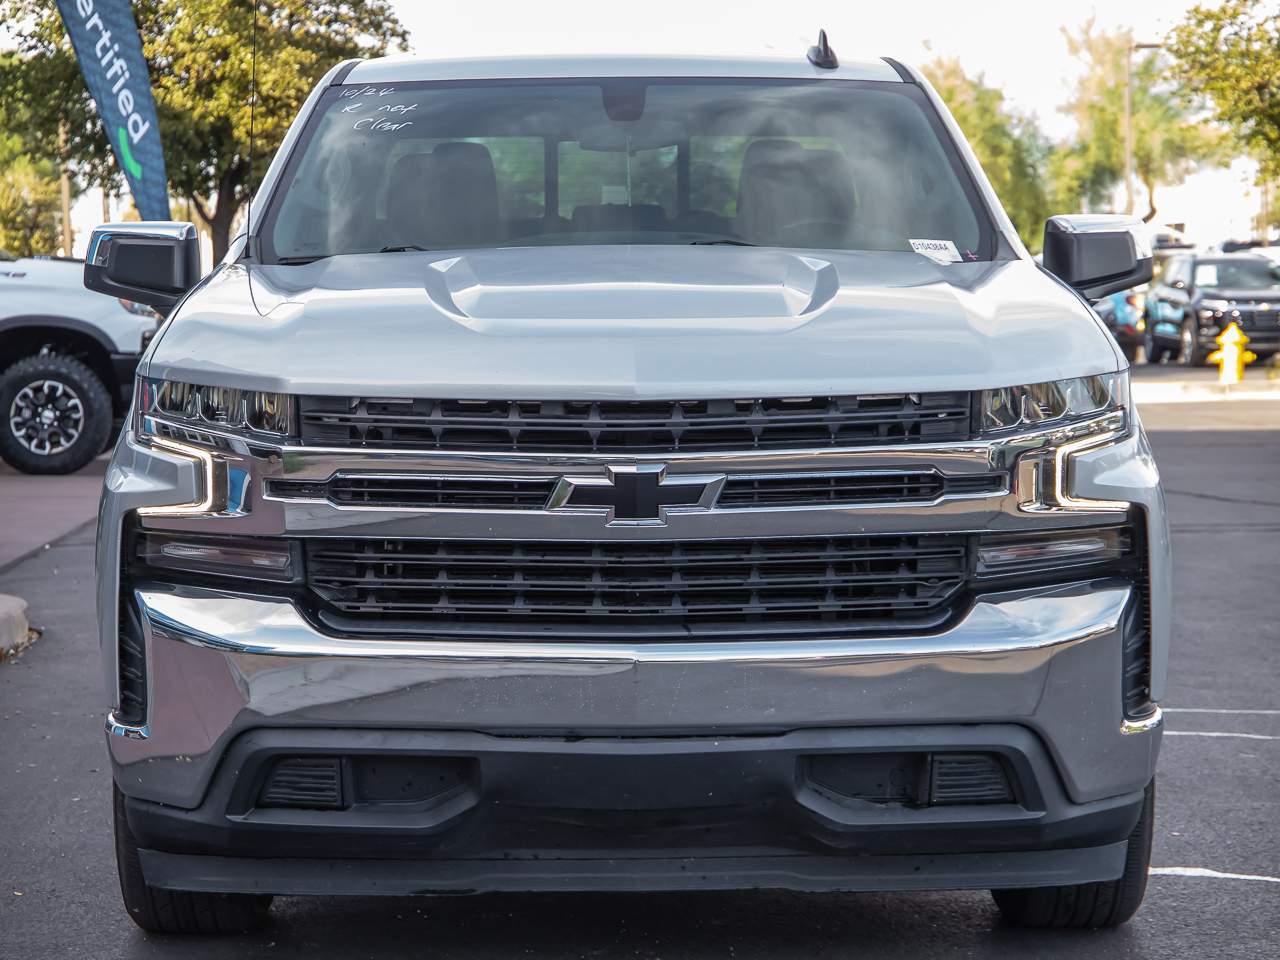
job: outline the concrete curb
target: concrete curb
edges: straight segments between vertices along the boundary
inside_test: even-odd
[[[1211,382],[1198,382],[1176,381],[1171,382],[1139,381],[1131,383],[1130,391],[1133,402],[1141,404],[1184,403],[1197,403],[1218,401],[1269,400],[1280,400],[1280,380],[1249,381],[1233,386],[1226,386]]]
[[[0,662],[12,651],[26,647],[29,635],[29,625],[26,614],[28,603],[19,597],[0,594]]]

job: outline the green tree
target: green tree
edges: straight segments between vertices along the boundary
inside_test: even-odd
[[[1272,5],[1254,0],[1230,0],[1215,7],[1197,6],[1188,12],[1185,20],[1171,32],[1166,46],[1174,58],[1174,71],[1188,92],[1211,103],[1216,116],[1260,161],[1264,178],[1280,178],[1280,16]]]
[[[1024,242],[1031,250],[1038,250],[1042,239],[1045,218],[1052,213],[1045,185],[1044,169],[1050,150],[1050,144],[1032,118],[1021,115],[1007,106],[1001,91],[986,84],[983,76],[970,77],[955,58],[939,58],[924,66],[923,71],[954,115]]]
[[[226,252],[236,214],[261,181],[270,158],[315,82],[334,64],[349,57],[382,55],[394,43],[404,50],[408,36],[392,12],[390,0],[272,0],[258,5],[257,105],[254,120],[256,161],[251,166],[249,153],[251,57],[254,0],[135,0],[133,5],[157,103],[171,192],[187,199],[212,236],[215,260]],[[0,19],[12,25],[26,68],[8,83],[33,116],[41,117],[40,156],[56,157],[56,131],[61,120],[71,132],[68,152],[88,182],[113,186],[119,183],[106,137],[101,131],[56,8],[45,0],[0,0]]]
[[[1105,206],[1125,173],[1124,95],[1133,37],[1129,31],[1097,32],[1091,20],[1075,33],[1063,30],[1070,52],[1087,67],[1064,111],[1077,122],[1077,136],[1054,167],[1059,191],[1095,206]],[[1222,136],[1196,117],[1193,107],[1170,76],[1167,59],[1158,53],[1132,54],[1132,113],[1134,173],[1147,193],[1147,211],[1143,219],[1149,222],[1157,215],[1156,188],[1182,182],[1199,164],[1219,158],[1222,148]]]
[[[16,256],[54,253],[59,242],[60,210],[60,191],[57,171],[51,164],[20,155],[0,166],[0,251]]]
[[[25,256],[55,252],[60,238],[61,215],[59,172],[56,164],[47,159],[37,159],[31,155],[30,134],[35,125],[20,105],[0,99],[0,250],[10,255]],[[3,81],[15,75],[20,68],[19,58],[11,54],[0,54],[0,89],[7,89]]]

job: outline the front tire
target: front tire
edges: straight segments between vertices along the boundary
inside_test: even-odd
[[[140,863],[137,844],[128,824],[123,793],[112,783],[115,843],[122,899],[131,919],[145,931],[156,933],[193,934],[221,934],[240,933],[256,929],[265,923],[272,897],[268,896],[177,891],[158,888],[146,884]]]
[[[112,402],[103,382],[91,368],[76,358],[55,354],[42,354],[21,359],[0,374],[0,458],[18,470],[31,474],[66,474],[81,469],[105,448],[112,425]]]
[[[1136,913],[1144,898],[1149,868],[1153,836],[1155,785],[1153,780],[1146,789],[1142,812],[1128,839],[1124,870],[1120,878],[1112,881],[1026,889],[992,890],[992,896],[1006,921],[1017,926],[1040,929],[1092,929],[1116,927],[1126,922]]]
[[[1161,364],[1169,354],[1168,348],[1159,344],[1149,328],[1144,334],[1144,340],[1143,340],[1145,359],[1148,364]]]
[[[1178,364],[1185,366],[1203,366],[1208,353],[1201,347],[1196,331],[1193,327],[1184,323],[1181,329],[1178,352],[1176,358]]]

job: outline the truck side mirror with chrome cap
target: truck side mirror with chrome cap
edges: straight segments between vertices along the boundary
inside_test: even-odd
[[[112,296],[147,304],[167,313],[200,278],[200,262],[198,237],[195,226],[191,222],[151,221],[105,224],[93,229],[86,258],[84,280],[86,288]]]
[[[1146,283],[1152,279],[1152,248],[1146,225],[1137,218],[1123,215],[1055,215],[1046,222],[1043,249],[1043,267],[1092,301]]]

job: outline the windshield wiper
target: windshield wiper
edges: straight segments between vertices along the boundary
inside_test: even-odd
[[[417,251],[429,251],[432,249],[419,245],[410,243],[408,244],[392,244],[382,247],[378,253]]]
[[[332,255],[317,255],[313,256],[305,256],[277,257],[275,263],[281,265],[303,265],[312,263],[322,259],[325,259]]]
[[[744,240],[727,238],[721,238],[717,239],[703,239],[690,241],[689,245],[724,245],[747,246],[755,246],[758,245]]]

